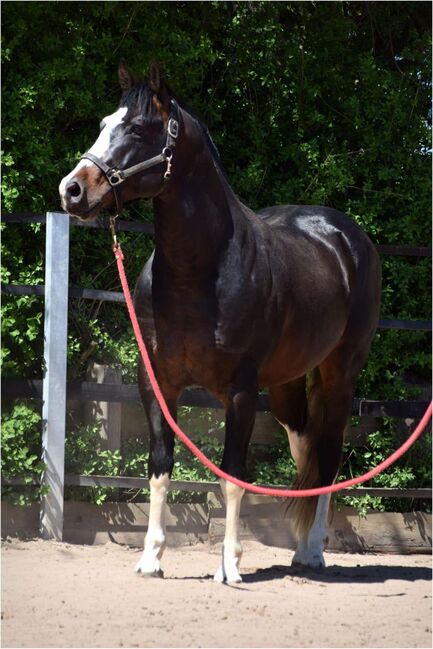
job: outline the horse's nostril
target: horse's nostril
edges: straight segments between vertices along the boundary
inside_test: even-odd
[[[75,198],[80,196],[82,191],[81,187],[76,181],[70,183],[67,187],[67,191],[69,195],[70,196]]]

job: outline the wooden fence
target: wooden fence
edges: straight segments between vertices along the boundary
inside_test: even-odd
[[[2,219],[4,223],[46,223],[46,255],[45,284],[36,286],[20,285],[2,285],[2,293],[6,295],[39,295],[45,297],[45,334],[44,359],[46,370],[43,380],[2,379],[2,398],[27,398],[42,399],[43,439],[43,457],[46,467],[42,482],[49,488],[47,495],[42,498],[41,513],[41,532],[43,536],[61,540],[63,532],[63,498],[64,486],[101,486],[121,488],[147,488],[148,482],[144,478],[64,475],[64,449],[67,401],[71,399],[112,402],[132,402],[140,400],[137,385],[99,384],[91,382],[66,382],[66,369],[68,297],[125,303],[123,293],[68,287],[70,225],[91,228],[108,228],[108,222],[103,220],[88,223],[76,221],[64,213],[50,212],[46,214],[31,214],[25,213],[3,214]],[[428,401],[382,401],[363,399],[353,399],[353,415],[419,419],[427,407]],[[432,489],[389,489],[365,487],[343,491],[354,495],[367,494],[394,497],[431,498]],[[179,405],[213,408],[221,408],[221,403],[204,389],[195,388],[184,391]],[[431,248],[422,246],[377,245],[381,255],[398,255],[422,257],[431,256]],[[399,329],[415,331],[432,331],[431,321],[412,321],[396,319],[380,319],[379,329]],[[171,489],[193,491],[215,491],[219,485],[214,482],[196,482],[172,481]],[[118,230],[137,232],[153,235],[153,224],[118,221]],[[269,411],[268,396],[260,394],[258,411]],[[18,480],[11,480],[6,484],[18,484]]]

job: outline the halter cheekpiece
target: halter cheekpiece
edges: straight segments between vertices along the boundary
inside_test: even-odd
[[[87,159],[94,163],[101,171],[105,176],[113,191],[116,202],[117,212],[120,213],[122,206],[122,202],[118,187],[129,177],[166,161],[167,167],[164,176],[164,183],[170,179],[171,175],[172,158],[179,132],[179,113],[177,101],[171,99],[170,106],[170,113],[167,128],[167,132],[166,143],[160,154],[123,170],[108,165],[98,157],[89,152],[85,153],[80,159]]]

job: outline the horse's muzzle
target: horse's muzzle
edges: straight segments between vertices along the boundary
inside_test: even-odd
[[[71,215],[83,220],[91,219],[96,217],[102,209],[107,208],[111,202],[111,188],[105,182],[106,187],[92,187],[89,191],[88,180],[86,177],[82,177],[82,172],[65,177],[60,184],[59,188],[59,192],[61,200],[62,208]]]

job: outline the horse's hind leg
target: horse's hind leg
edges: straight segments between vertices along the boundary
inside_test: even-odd
[[[309,447],[309,439],[305,432],[308,412],[307,407],[306,376],[303,376],[298,379],[282,385],[271,387],[269,391],[271,410],[274,416],[285,429],[287,433],[292,456],[296,463],[299,473],[303,470]]]
[[[291,453],[296,462],[298,475],[295,486],[301,490],[331,484],[337,475],[341,454],[345,426],[351,410],[352,396],[352,380],[335,379],[342,370],[334,370],[332,357],[312,372],[308,387],[305,376],[287,384],[270,389],[271,411],[287,431]],[[298,537],[298,544],[293,560],[293,565],[303,565],[316,568],[324,566],[323,550],[327,532],[327,521],[330,499],[330,495],[323,495],[319,497],[295,498],[291,500],[289,507],[291,519]]]
[[[348,353],[341,347],[334,352],[316,369],[309,397],[309,412],[306,432],[310,439],[310,446],[304,469],[300,473],[298,484],[301,488],[310,488],[332,484],[336,478],[340,466],[345,427],[350,416],[355,382],[362,363],[358,362],[359,359]],[[323,552],[327,534],[327,519],[331,494],[325,494],[315,498],[306,498],[296,499],[293,510],[299,537],[299,544],[293,559],[293,565],[300,565],[316,568],[325,567]]]
[[[149,423],[150,431],[150,446],[148,471],[150,487],[150,508],[147,533],[145,538],[144,551],[135,568],[136,572],[144,576],[163,577],[160,563],[165,547],[166,536],[165,523],[165,513],[167,496],[173,464],[174,434],[167,423],[150,386],[144,368],[140,362],[139,369],[139,388]],[[164,395],[173,417],[176,415],[177,392],[164,389]]]
[[[233,377],[227,400],[226,417],[226,434],[224,452],[221,467],[225,472],[239,479],[245,480],[247,450],[253,427],[255,418],[258,389],[257,380],[257,372],[252,363],[244,362]],[[238,582],[242,581],[239,570],[242,549],[239,539],[239,520],[241,501],[245,490],[228,481],[220,480],[221,487],[226,506],[226,526],[223,544],[221,564],[214,577],[215,581],[222,582]]]
[[[303,488],[319,485],[319,472],[318,463],[310,460],[315,456],[314,440],[311,429],[311,417],[308,409],[317,408],[317,400],[321,385],[320,373],[316,369],[312,375],[309,388],[310,404],[307,400],[307,377],[304,376],[288,383],[270,388],[270,400],[272,413],[279,422],[286,430],[292,456],[296,463],[298,476],[296,483],[296,488]],[[292,499],[289,503],[289,508],[294,526],[299,538],[294,562],[299,562],[299,558],[307,557],[309,553],[307,539],[303,530],[299,530],[298,518],[302,519],[303,526],[305,526],[307,515],[312,530],[315,529],[319,536],[322,536],[323,520],[327,513],[330,501],[325,497],[319,500],[319,505],[316,510],[316,498]]]

